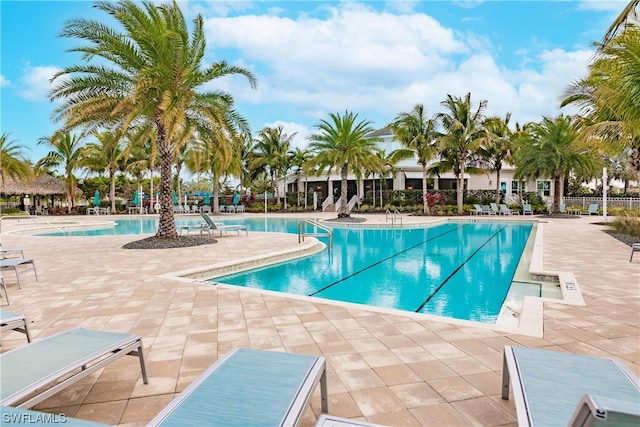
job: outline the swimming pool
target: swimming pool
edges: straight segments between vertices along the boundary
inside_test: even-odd
[[[509,290],[522,253],[533,227],[531,223],[470,222],[466,223],[451,222],[432,227],[395,229],[381,228],[334,228],[334,250],[262,268],[215,278],[214,282],[402,310],[494,324]]]

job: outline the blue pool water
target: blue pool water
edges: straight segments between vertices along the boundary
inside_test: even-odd
[[[213,279],[214,282],[316,297],[489,323],[495,322],[508,292],[523,250],[532,228],[532,224],[516,223],[448,223],[430,228],[388,229],[334,228],[334,250],[279,264]]]
[[[452,222],[428,228],[334,228],[334,245],[332,251],[325,251],[303,258],[249,271],[211,279],[215,282],[316,297],[489,323],[495,322],[508,292],[523,250],[532,229],[532,223],[496,222],[478,222],[458,223]],[[155,234],[158,224],[157,218],[137,218],[133,219],[116,219],[116,226],[93,230],[67,231],[65,236],[87,236]],[[239,218],[227,219],[222,216],[221,221],[230,224],[245,224],[250,231],[263,231],[297,233],[299,218]],[[176,217],[176,227],[201,224],[203,219]],[[45,235],[63,235],[60,233],[48,233]]]

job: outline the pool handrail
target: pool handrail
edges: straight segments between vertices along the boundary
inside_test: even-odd
[[[39,215],[30,215],[29,213],[25,213],[25,215],[14,215],[0,216],[0,235],[2,232],[2,220],[7,219],[19,219],[17,220],[26,219],[30,219],[36,223],[37,223],[36,219],[43,222],[50,227],[65,235],[65,231],[63,229],[56,226],[43,218]]]
[[[327,246],[329,252],[331,252],[333,245],[333,230],[329,227],[322,224],[317,221],[310,219],[304,219],[298,222],[298,240],[299,244],[303,242],[305,237],[328,237],[329,243]],[[316,232],[312,233],[305,232],[304,228],[305,224],[308,224],[325,231],[325,233],[320,233]]]

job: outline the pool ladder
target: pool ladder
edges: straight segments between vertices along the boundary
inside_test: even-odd
[[[329,252],[333,251],[332,250],[333,244],[333,230],[329,227],[322,224],[317,221],[309,219],[305,219],[298,222],[298,239],[299,243],[303,242],[305,237],[328,237],[328,243],[327,247]],[[308,224],[319,229],[323,230],[323,232],[309,232],[305,231],[306,224]]]
[[[385,217],[385,222],[388,222],[389,218],[390,217],[391,217],[392,227],[395,227],[396,217],[398,217],[400,221],[400,226],[402,229],[402,216],[401,216],[399,211],[398,210],[394,210],[393,214],[390,210],[386,210]]]

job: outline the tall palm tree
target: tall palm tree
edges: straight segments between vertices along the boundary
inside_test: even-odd
[[[496,171],[495,203],[499,203],[501,198],[501,171],[505,163],[511,161],[512,145],[512,132],[509,127],[511,113],[507,113],[504,118],[494,116],[486,118],[483,126],[486,131],[484,140],[479,147],[478,152],[481,158],[488,162],[490,169]]]
[[[560,115],[554,118],[543,117],[542,121],[531,125],[528,132],[529,140],[523,142],[514,157],[516,168],[515,177],[533,179],[543,176],[552,177],[554,190],[552,212],[559,212],[561,197],[561,185],[565,177],[574,174],[578,176],[587,176],[595,174],[595,157],[590,150],[577,142],[577,130],[575,126],[575,119],[570,116]]]
[[[424,214],[429,214],[429,208],[427,200],[427,166],[437,153],[436,140],[437,133],[436,128],[436,119],[427,117],[423,104],[417,104],[410,113],[401,113],[389,126],[393,133],[395,139],[404,147],[406,151],[398,151],[397,155],[401,156],[407,159],[415,157],[422,170],[423,208]]]
[[[279,178],[285,174],[289,164],[288,154],[293,139],[297,133],[289,135],[285,133],[281,125],[276,127],[266,127],[260,131],[256,139],[250,159],[250,165],[251,169],[263,169],[270,178],[272,189],[276,195],[277,202],[280,203],[280,196],[277,183]]]
[[[341,178],[341,199],[339,217],[349,217],[347,195],[348,174],[350,170],[362,169],[374,163],[378,139],[366,136],[375,130],[367,119],[357,122],[358,115],[346,110],[343,115],[336,113],[329,114],[331,121],[322,120],[315,126],[319,132],[311,135],[309,149],[315,153],[314,162],[322,169],[328,168],[329,174],[334,168],[339,170]]]
[[[120,136],[117,132],[94,132],[93,136],[97,139],[98,143],[87,143],[82,161],[82,165],[95,172],[101,173],[106,170],[108,172],[110,185],[109,190],[109,198],[111,202],[111,210],[115,213],[115,184],[116,172],[122,169],[126,153],[123,149]]]
[[[289,163],[296,174],[296,182],[297,202],[297,206],[300,207],[300,178],[301,174],[305,172],[308,168],[308,164],[311,158],[311,153],[306,149],[302,149],[298,147],[293,148],[295,149],[289,151],[289,155],[290,159]],[[306,199],[306,188],[304,192]]]
[[[49,137],[41,137],[38,141],[39,145],[43,144],[48,145],[52,148],[43,158],[37,161],[36,166],[36,172],[45,168],[57,167],[61,166],[64,170],[67,193],[68,212],[71,213],[74,204],[76,193],[76,185],[77,179],[74,173],[81,168],[84,156],[84,147],[81,141],[83,137],[63,131],[58,131]]]
[[[9,140],[9,133],[3,133],[0,137],[0,178],[5,179],[5,177],[10,177],[14,179],[27,179],[31,177],[32,171],[29,162],[25,156],[23,150],[27,150],[25,146],[19,145],[14,139],[13,141]]]
[[[120,26],[112,28],[99,21],[81,18],[68,21],[61,32],[62,37],[81,39],[88,43],[70,50],[82,54],[86,63],[67,67],[52,78],[58,82],[52,92],[52,99],[64,101],[54,113],[55,120],[64,120],[69,128],[80,126],[90,128],[113,125],[118,126],[124,134],[128,128],[141,122],[153,128],[160,161],[160,219],[156,236],[160,238],[177,238],[172,202],[172,167],[176,149],[188,141],[194,133],[203,136],[208,130],[224,121],[233,104],[233,98],[226,92],[203,88],[208,82],[225,76],[237,74],[245,76],[255,88],[255,78],[247,69],[230,65],[223,61],[205,65],[203,60],[206,48],[203,17],[199,14],[192,22],[191,33],[176,0],[160,6],[148,0],[140,3],[129,0],[115,1],[97,1],[95,8],[110,15]]]
[[[486,100],[481,101],[477,109],[473,109],[471,101],[471,93],[467,93],[464,98],[447,95],[447,99],[441,103],[448,111],[436,115],[436,119],[440,122],[444,131],[439,135],[438,140],[440,155],[445,159],[445,163],[451,164],[457,183],[457,206],[459,215],[463,213],[464,188],[464,176],[467,164],[484,139],[486,134],[483,126],[484,114],[487,104]]]

